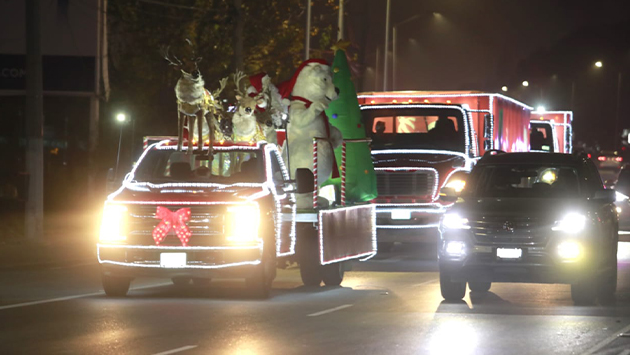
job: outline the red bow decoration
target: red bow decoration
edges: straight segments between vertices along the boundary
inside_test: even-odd
[[[183,246],[186,246],[192,233],[186,224],[190,219],[191,212],[190,208],[182,208],[174,212],[165,207],[159,206],[158,205],[156,213],[156,218],[162,220],[154,229],[152,234],[157,246],[165,239],[168,232],[173,229],[180,240]]]

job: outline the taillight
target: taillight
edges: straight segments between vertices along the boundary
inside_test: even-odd
[[[623,160],[623,158],[621,157],[615,157],[615,161],[620,162],[624,161]]]
[[[599,156],[598,159],[600,161],[605,161],[606,159],[606,157],[604,156]]]
[[[586,155],[588,156],[587,157],[590,159],[592,156],[590,153]]]

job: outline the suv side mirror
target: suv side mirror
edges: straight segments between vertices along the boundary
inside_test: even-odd
[[[492,128],[493,121],[492,116],[491,114],[487,114],[485,115],[484,116],[484,150],[488,150],[492,148],[492,141],[493,127]]]
[[[459,197],[459,193],[457,193],[455,189],[450,187],[445,187],[440,190],[439,196],[440,200],[447,202],[456,202]]]
[[[614,203],[616,200],[616,191],[611,189],[604,189],[595,192],[593,199],[603,201],[609,203]]]
[[[296,171],[297,193],[309,193],[313,192],[314,188],[314,176],[311,170],[306,168],[297,168]]]

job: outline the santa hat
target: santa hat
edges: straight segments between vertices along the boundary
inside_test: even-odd
[[[268,75],[264,72],[263,72],[256,74],[249,77],[250,84],[251,86],[247,89],[247,93],[250,94],[257,94],[261,92],[263,84],[263,78]]]
[[[329,66],[329,64],[326,60],[322,59],[310,59],[303,62],[298,68],[293,75],[291,79],[277,85],[278,90],[282,98],[288,98],[290,97],[296,82],[297,78],[303,69],[309,64],[316,63],[324,65]]]

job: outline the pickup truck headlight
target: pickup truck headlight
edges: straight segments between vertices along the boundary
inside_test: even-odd
[[[455,179],[451,179],[444,187],[448,188],[452,188],[455,192],[460,193],[464,188],[466,183],[465,180],[464,180],[456,178]]]
[[[125,226],[128,210],[126,206],[113,204],[106,204],[103,211],[99,237],[99,241],[109,243],[125,242],[126,238],[126,230]]]
[[[237,206],[231,206],[227,208],[225,228],[226,237],[229,242],[240,244],[253,243],[259,240],[258,234],[260,215],[258,205],[241,205]]]
[[[570,213],[565,215],[562,219],[556,222],[556,223],[552,228],[553,231],[557,231],[569,233],[576,233],[580,232],[585,228],[586,222],[586,217],[579,213]]]
[[[443,218],[441,224],[444,229],[470,229],[470,225],[467,223],[469,222],[467,218],[462,218],[459,214],[455,213],[446,213]]]

